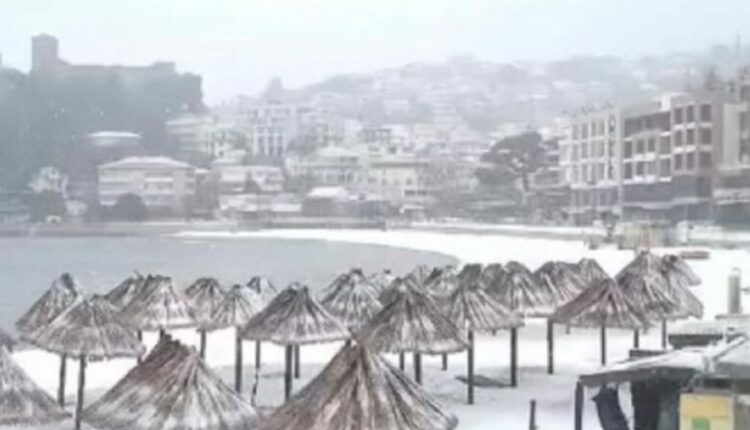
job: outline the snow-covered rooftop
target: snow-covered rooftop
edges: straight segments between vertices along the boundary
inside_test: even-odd
[[[186,163],[178,161],[168,157],[158,156],[138,156],[136,157],[129,157],[113,162],[101,165],[100,168],[120,168],[125,167],[134,168],[139,167],[146,168],[163,167],[180,168],[185,169],[192,168],[192,166]]]

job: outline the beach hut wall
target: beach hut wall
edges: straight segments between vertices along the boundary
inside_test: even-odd
[[[258,415],[254,408],[229,388],[200,358],[197,352],[165,335],[142,363],[133,369],[111,389],[84,411],[84,421],[98,429],[113,430],[253,430],[258,428]]]
[[[265,419],[260,430],[379,430],[383,429],[404,430],[450,430],[456,428],[458,421],[454,416],[446,412],[424,391],[383,358],[362,344],[353,344],[341,349],[320,374],[291,399]]]
[[[8,350],[0,345],[0,426],[29,426],[44,425],[64,420],[70,416],[48,394],[35,383],[13,359]]]

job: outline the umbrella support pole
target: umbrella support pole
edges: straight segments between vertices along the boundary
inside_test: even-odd
[[[243,350],[242,339],[239,334],[238,330],[235,337],[235,390],[238,394],[242,392],[243,364]]]
[[[415,352],[413,356],[414,373],[414,377],[416,382],[421,385],[422,383],[422,373],[421,358],[421,354],[417,352]]]
[[[662,319],[661,324],[661,343],[662,349],[666,350],[667,348],[667,337],[668,339],[667,321]]]
[[[470,330],[468,333],[467,363],[467,396],[468,394],[467,402],[470,406],[474,404],[474,337],[474,333]]]
[[[447,371],[448,369],[448,355],[447,353],[443,353],[442,356],[442,369],[443,371]]]
[[[66,372],[67,356],[66,354],[61,355],[61,359],[59,373],[59,380],[58,393],[57,399],[59,406],[64,407],[65,401]]]
[[[578,382],[575,389],[574,418],[574,430],[583,430],[583,419],[584,397],[584,388],[582,384]]]
[[[206,356],[207,338],[207,334],[205,330],[201,329],[200,331],[199,329],[200,343],[200,355],[201,359],[205,360]]]
[[[138,339],[141,344],[143,343],[143,331],[141,330],[137,330],[136,334]],[[139,356],[137,359],[137,364],[141,364],[142,360],[143,362],[142,356]]]
[[[511,387],[517,387],[518,383],[517,379],[518,369],[518,328],[514,327],[510,331],[510,350],[511,354],[510,361],[510,383]]]
[[[551,375],[554,373],[554,324],[550,319],[547,322],[547,373]]]
[[[635,349],[639,349],[640,347],[640,333],[638,329],[635,329],[633,333],[633,348]]]
[[[602,326],[600,329],[600,355],[601,365],[603,366],[607,364],[607,335],[606,326]]]
[[[255,343],[255,368],[258,369],[261,367],[261,363],[262,345],[260,340],[256,340]]]
[[[75,420],[75,430],[81,430],[81,422],[84,402],[85,380],[86,365],[87,365],[86,357],[82,355],[80,358],[80,365],[78,379],[77,401],[76,405]]]
[[[291,396],[293,380],[292,370],[294,351],[294,345],[287,345],[285,348],[285,365],[284,386],[285,400],[289,400]]]
[[[160,328],[159,331],[159,338],[160,340],[164,338],[166,335],[166,330],[164,328]]]
[[[300,360],[301,354],[300,349],[300,345],[295,345],[294,348],[294,378],[299,380],[300,376]]]
[[[405,353],[403,352],[399,352],[399,367],[400,371],[404,372],[405,370]]]

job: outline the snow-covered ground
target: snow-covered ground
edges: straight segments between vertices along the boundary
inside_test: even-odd
[[[576,375],[599,367],[598,331],[574,329],[567,335],[563,327],[558,327],[556,335],[556,375],[546,375],[545,323],[541,320],[529,320],[519,334],[519,388],[476,388],[476,405],[465,405],[466,386],[454,378],[465,373],[465,354],[452,355],[448,372],[440,370],[440,357],[424,357],[423,379],[426,389],[460,419],[459,429],[476,430],[528,428],[529,400],[537,400],[537,424],[540,430],[571,430],[573,423],[573,395]],[[489,234],[450,234],[421,231],[311,230],[271,231],[245,233],[187,232],[180,235],[186,237],[209,237],[242,240],[253,237],[268,237],[292,239],[313,239],[375,244],[451,254],[463,262],[504,262],[515,259],[534,269],[548,260],[576,261],[583,257],[594,257],[613,275],[633,257],[632,252],[607,249],[592,251],[577,242],[545,239],[530,239]],[[711,250],[711,259],[690,262],[705,283],[695,290],[706,306],[706,319],[725,310],[727,279],[733,268],[750,268],[750,253],[746,250]],[[508,332],[499,332],[496,336],[481,333],[476,340],[476,374],[494,378],[507,379],[509,364]],[[283,352],[281,348],[263,344],[263,364],[259,377],[257,405],[265,412],[282,403],[283,382],[282,375]],[[26,350],[15,353],[16,359],[40,385],[53,394],[56,390],[58,367],[57,357],[38,350]],[[115,360],[107,363],[93,363],[88,366],[88,402],[112,385],[134,364],[134,360]],[[225,329],[209,336],[208,363],[220,371],[230,385],[232,380],[233,332]],[[302,347],[302,378],[295,382],[295,388],[301,387],[323,367],[341,344]],[[632,341],[631,332],[609,330],[609,361],[625,358]],[[249,341],[245,348],[245,394],[249,393],[254,380],[254,347]],[[68,399],[73,410],[77,363],[68,363]],[[659,329],[641,336],[641,347],[659,349]],[[587,402],[584,429],[600,429],[592,403]],[[181,330],[172,334],[189,344],[197,345],[198,337],[192,330]],[[150,345],[156,342],[155,334],[147,334],[145,341]],[[628,407],[627,390],[622,390],[622,404]],[[406,369],[411,372],[410,359]]]

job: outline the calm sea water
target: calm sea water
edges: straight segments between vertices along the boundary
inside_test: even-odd
[[[87,293],[105,293],[136,270],[144,274],[154,272],[172,276],[177,286],[183,288],[199,276],[214,276],[227,286],[235,283],[246,282],[254,275],[268,275],[280,289],[293,281],[300,281],[317,290],[324,288],[338,274],[352,267],[360,267],[369,272],[390,268],[395,273],[406,273],[419,263],[431,265],[456,263],[453,258],[440,254],[381,246],[339,243],[313,240],[293,240],[258,238],[234,239],[192,239],[165,237],[110,238],[95,237],[91,238],[56,238],[0,239],[0,326],[7,331],[14,332],[13,322],[49,287],[52,280],[64,272],[71,272]]]

